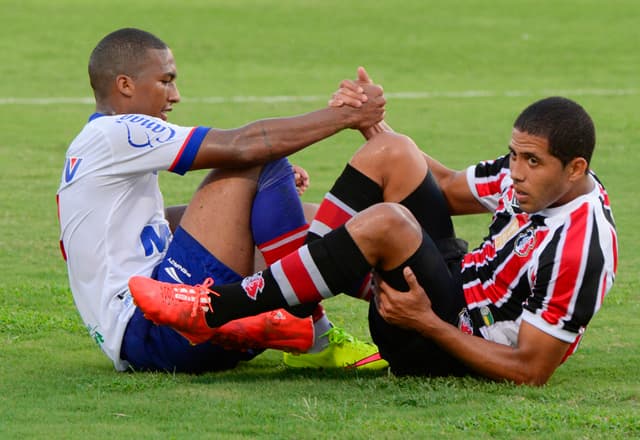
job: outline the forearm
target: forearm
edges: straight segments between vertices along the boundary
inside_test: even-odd
[[[244,167],[258,165],[290,155],[312,144],[328,137],[348,127],[353,123],[347,110],[340,108],[329,108],[324,109],[294,117],[265,119],[253,122],[237,129],[225,130],[212,130],[205,139],[204,147],[197,157],[193,168],[224,167]]]
[[[409,287],[408,291],[402,292],[393,288],[382,279],[379,279],[379,291],[376,297],[376,304],[378,311],[385,321],[398,327],[412,330],[433,341],[446,351],[476,372],[490,379],[509,381],[520,384],[542,385],[549,379],[566,354],[570,344],[543,331],[523,319],[519,325],[517,343],[515,347],[500,344],[464,333],[454,326],[438,317],[431,307],[431,301],[424,289],[419,283],[411,268],[405,267],[402,272]]]
[[[456,173],[456,171],[449,168],[444,165],[440,162],[434,158],[425,153],[423,153],[428,166],[433,175],[436,180],[441,186],[446,184],[448,180],[453,178]]]
[[[451,215],[477,214],[487,212],[486,208],[478,202],[471,192],[467,182],[466,174],[466,170],[458,171],[448,168],[440,162],[427,154],[423,153],[428,167],[438,184],[446,200]]]
[[[482,338],[464,333],[451,324],[443,321],[434,315],[431,320],[432,324],[416,329],[422,335],[431,339],[448,352],[476,372],[485,377],[498,381],[508,381],[518,384],[543,385],[551,375],[542,374],[536,370],[535,366],[516,348],[486,340]]]

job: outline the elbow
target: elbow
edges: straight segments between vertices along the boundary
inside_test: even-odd
[[[520,384],[534,387],[540,387],[545,386],[549,379],[549,377],[535,376],[532,377],[530,377],[524,382]]]
[[[194,169],[211,168],[244,168],[266,163],[270,158],[268,157],[271,152],[260,143],[255,141],[255,136],[246,135],[245,130],[237,129],[230,130],[212,130],[207,136],[196,158]]]
[[[226,154],[229,167],[250,167],[264,162],[261,153],[265,150],[259,147],[251,141],[251,139],[239,132],[229,139],[227,149],[226,147],[227,154]]]
[[[553,372],[538,371],[534,369],[524,367],[514,379],[514,383],[521,385],[531,386],[536,387],[540,387],[546,385],[551,376]]]

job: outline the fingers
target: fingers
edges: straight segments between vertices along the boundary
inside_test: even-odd
[[[364,89],[362,87],[357,81],[353,80],[346,79],[341,81],[340,86],[341,89],[349,90],[353,92],[358,94],[362,94],[364,93]]]
[[[359,81],[364,83],[373,84],[373,80],[370,77],[366,71],[364,67],[360,66],[357,70],[358,81]]]
[[[329,101],[329,106],[335,107],[339,107],[343,105],[346,105],[357,108],[361,107],[363,103],[367,102],[368,98],[364,91],[364,89],[354,81],[350,80],[343,80],[340,84],[340,88],[334,93]]]
[[[350,80],[346,79],[341,81],[339,89],[334,93],[327,104],[332,107],[339,107],[345,105],[357,108],[361,107],[368,100],[370,96],[381,96],[383,92],[382,86],[374,86],[373,81],[364,67],[360,66],[357,70],[357,80]],[[373,86],[373,88],[364,90],[366,85]]]
[[[298,165],[292,165],[293,170],[294,172],[294,176],[296,188],[298,195],[301,195],[308,189],[310,180],[309,176],[306,170]]]
[[[406,266],[403,270],[403,275],[406,281],[409,286],[410,290],[413,290],[420,287],[417,280],[415,275],[412,270],[409,266]]]

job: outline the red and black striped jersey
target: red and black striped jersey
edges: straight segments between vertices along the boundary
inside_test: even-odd
[[[474,196],[494,214],[487,234],[480,246],[465,256],[462,263],[463,287],[470,317],[475,327],[484,338],[508,345],[516,345],[520,321],[524,320],[545,332],[572,345],[566,356],[574,352],[588,323],[600,307],[614,280],[617,267],[617,239],[614,221],[607,193],[593,172],[589,174],[594,183],[594,189],[564,205],[545,209],[535,213],[525,213],[519,209],[509,170],[509,155],[493,160],[480,163],[467,169],[467,181]]]

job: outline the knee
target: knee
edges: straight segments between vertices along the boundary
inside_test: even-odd
[[[380,184],[383,188],[391,182],[396,186],[411,185],[414,181],[423,179],[426,174],[427,163],[422,152],[411,138],[402,134],[392,133],[380,133],[372,138],[358,150],[350,162],[350,164]]]
[[[387,165],[397,163],[419,152],[419,148],[411,138],[403,134],[388,132],[383,132],[373,137],[363,146],[362,153],[373,156],[378,158],[379,162]]]
[[[422,237],[422,231],[421,227],[411,212],[405,207],[397,203],[379,203],[366,209],[350,220],[348,227],[350,231],[357,230],[359,235],[367,238],[368,241],[375,242],[382,244],[390,242],[401,241],[409,237]]]
[[[258,180],[258,190],[261,190],[271,186],[284,179],[288,179],[294,182],[294,176],[292,166],[286,157],[267,163],[261,168]]]

